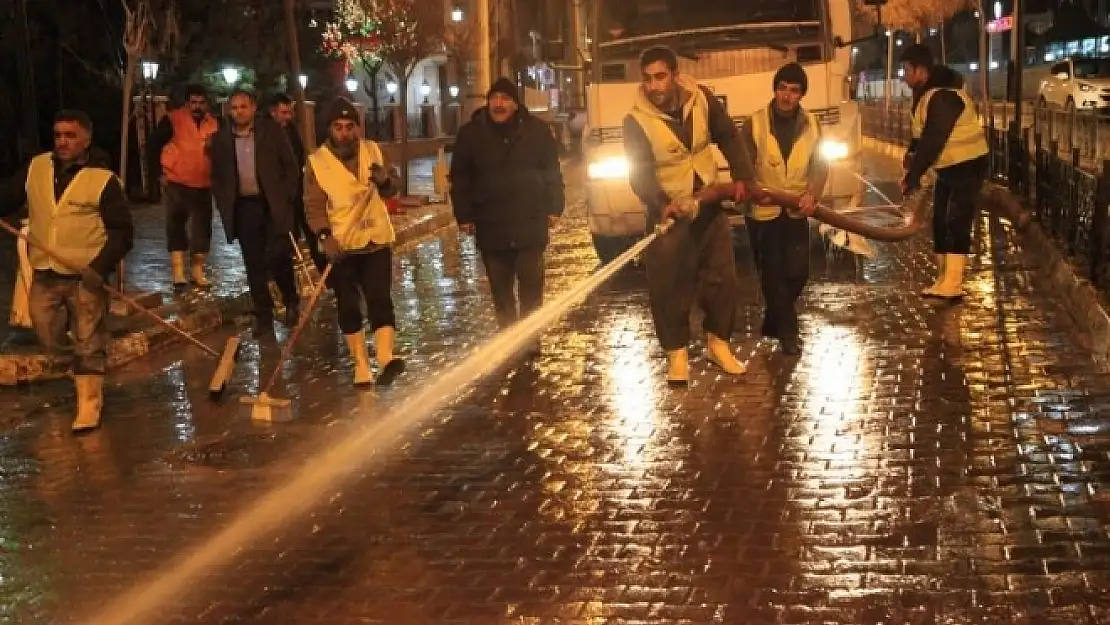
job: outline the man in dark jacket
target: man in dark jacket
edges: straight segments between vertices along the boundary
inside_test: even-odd
[[[224,126],[215,136],[211,149],[213,193],[229,242],[239,240],[256,317],[255,332],[257,336],[272,336],[274,303],[269,290],[269,276],[273,276],[286,306],[286,325],[294,325],[299,317],[299,300],[295,285],[291,246],[289,236],[294,227],[294,195],[301,170],[283,130],[270,117],[256,117],[257,107],[253,94],[238,90],[229,99],[232,123]]]
[[[531,115],[521,104],[517,88],[506,78],[499,78],[489,90],[487,106],[479,109],[458,133],[450,170],[451,196],[456,220],[464,232],[475,234],[489,280],[499,326],[503,330],[541,306],[543,298],[544,270],[544,253],[549,240],[549,228],[553,227],[564,210],[564,187],[555,137],[547,124]],[[519,312],[515,290],[519,284]]]
[[[295,103],[286,93],[278,93],[272,98],[270,106],[270,115],[284,130],[292,148],[296,162],[303,168],[306,162],[307,154],[295,118]],[[303,197],[303,173],[297,177],[297,187],[294,199],[294,216],[296,228],[293,235],[303,234],[311,256],[318,270],[322,272],[326,264],[326,258],[320,250],[314,235],[308,226],[305,217]]]
[[[932,167],[937,175],[934,188],[933,205],[934,248],[939,275],[935,283],[921,292],[926,296],[947,299],[961,298],[965,264],[971,249],[971,231],[978,209],[978,198],[987,173],[988,147],[976,107],[963,87],[963,77],[946,67],[934,64],[932,53],[927,46],[916,44],[907,48],[900,57],[905,81],[913,90],[912,120],[912,140],[904,164],[906,172],[901,185],[904,194],[919,188],[922,176]]]

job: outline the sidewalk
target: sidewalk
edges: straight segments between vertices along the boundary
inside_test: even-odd
[[[164,305],[153,311],[199,338],[248,313],[250,309],[246,278],[238,245],[228,243],[218,216],[214,216],[213,241],[209,261],[209,277],[214,286],[204,292],[193,289],[175,295],[169,281],[170,272],[168,254],[165,248],[165,218],[161,205],[140,205],[133,209],[137,242],[125,262],[127,294],[151,292],[162,295]],[[63,364],[42,352],[32,332],[8,327],[6,316],[10,310],[18,259],[13,238],[0,238],[0,261],[8,270],[0,273],[0,308],[6,317],[0,328],[0,387],[62,378],[67,375]],[[109,327],[113,337],[109,349],[109,368],[116,368],[183,340],[178,335],[137,313],[126,317],[110,316]],[[393,216],[398,246],[418,240],[451,223],[452,217],[446,204],[432,204],[407,208],[405,214]],[[432,159],[415,159],[410,168],[410,195],[432,195]]]

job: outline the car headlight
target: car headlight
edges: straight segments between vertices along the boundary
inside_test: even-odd
[[[1085,92],[1089,92],[1094,90],[1094,86],[1088,83],[1080,83],[1079,86],[1080,91]]]
[[[849,153],[849,147],[846,142],[834,140],[823,140],[819,147],[819,153],[824,160],[829,161],[834,161],[843,159],[847,157]]]
[[[627,160],[623,157],[614,157],[592,162],[588,166],[588,176],[592,179],[617,179],[628,177],[629,168]]]

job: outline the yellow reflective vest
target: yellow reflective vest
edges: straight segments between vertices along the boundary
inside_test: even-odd
[[[384,165],[384,159],[379,146],[375,142],[363,140],[359,142],[357,176],[350,171],[334,154],[326,144],[319,147],[308,159],[320,187],[328,197],[327,215],[333,236],[341,249],[348,251],[361,250],[373,244],[380,245],[392,244],[396,237],[386,205],[380,196],[376,185],[370,178],[371,167],[375,164]]]
[[[106,186],[116,175],[109,170],[89,165],[79,170],[59,197],[55,200],[54,161],[51,153],[43,153],[31,160],[25,185],[28,206],[30,235],[76,266],[85,268],[99,254],[107,240],[107,235],[100,211],[100,198]],[[60,274],[73,275],[72,271],[53,260],[37,247],[31,245],[28,254],[31,266],[37,270],[52,270]]]
[[[657,109],[645,95],[642,88],[638,91],[630,114],[642,128],[651,145],[655,163],[655,174],[663,190],[672,201],[692,196],[695,174],[708,186],[716,182],[718,174],[718,164],[713,152],[708,122],[708,101],[696,82],[681,73],[675,78],[681,88],[691,94],[682,109],[683,120],[692,115],[692,142],[688,149],[667,123],[669,117]]]
[[[820,136],[818,121],[811,113],[800,109],[798,113],[804,116],[803,127],[796,138],[788,160],[783,158],[780,146],[772,131],[771,117],[773,104],[754,113],[750,121],[752,134],[757,151],[755,168],[756,182],[759,186],[800,194],[808,189],[811,161],[816,151]],[[752,217],[759,221],[768,221],[778,217],[782,210],[778,205],[752,205]]]
[[[928,90],[923,94],[913,112],[911,130],[914,139],[920,139],[926,123],[929,102],[938,91],[945,90],[954,91],[964,103],[964,109],[957,121],[941,153],[933,165],[935,169],[942,169],[986,155],[988,150],[983,128],[975,105],[964,89],[951,88],[934,88]]]

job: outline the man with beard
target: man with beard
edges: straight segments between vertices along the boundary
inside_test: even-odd
[[[296,162],[303,169],[306,159],[306,151],[295,120],[295,103],[286,93],[278,93],[273,97],[270,107],[270,115],[284,130],[292,148]],[[304,214],[302,173],[297,176],[296,192],[294,196],[294,215],[296,227],[295,234],[303,235],[308,246],[310,255],[318,270],[322,272],[326,264],[326,258],[319,249],[315,238],[307,224]]]
[[[271,274],[279,289],[286,308],[285,324],[294,326],[299,318],[299,299],[296,289],[289,233],[294,229],[294,195],[300,170],[284,132],[278,124],[268,117],[256,117],[257,107],[253,94],[239,90],[229,97],[231,123],[224,126],[214,138],[212,148],[212,172],[213,192],[229,243],[238,240],[242,254],[255,314],[255,336],[266,337],[273,336],[274,302],[268,288]]]
[[[148,152],[150,156],[149,170],[162,184],[166,213],[166,239],[171,261],[172,281],[176,288],[186,286],[186,253],[191,252],[191,279],[197,287],[210,287],[205,274],[205,265],[211,242],[213,201],[211,190],[211,165],[208,151],[210,138],[218,129],[217,121],[208,111],[207,93],[203,85],[186,85],[186,103],[165,116],[151,135]]]
[[[926,45],[916,44],[907,48],[900,57],[905,83],[913,89],[912,118],[912,141],[905,159],[906,174],[900,185],[904,195],[918,189],[923,175],[932,167],[936,172],[933,200],[934,249],[939,275],[933,285],[923,290],[921,295],[945,299],[961,298],[967,256],[971,251],[971,232],[978,209],[978,200],[988,169],[988,147],[976,106],[965,90],[962,76],[945,66],[934,64],[932,53]]]
[[[499,329],[505,329],[542,306],[544,285],[544,258],[550,231],[564,211],[564,186],[560,166],[558,144],[549,125],[530,114],[521,102],[517,87],[506,77],[495,80],[487,95],[487,106],[479,109],[459,131],[450,169],[451,197],[455,218],[463,232],[475,235],[489,282]],[[539,355],[538,342],[527,349],[529,357]]]
[[[27,204],[30,236],[77,266],[86,268],[77,274],[58,263],[40,249],[31,245],[28,256],[34,275],[28,300],[32,325],[48,352],[72,357],[78,411],[71,427],[76,433],[100,426],[109,337],[107,325],[108,297],[103,284],[133,245],[133,224],[120,181],[110,169],[106,153],[91,148],[92,122],[83,111],[60,111],[53,120],[54,150],[34,157],[25,171],[14,179],[8,197],[0,198],[1,217]]]
[[[359,139],[357,111],[349,100],[337,97],[327,112],[328,139],[308,158],[304,180],[304,201],[308,225],[317,237],[335,276],[333,287],[336,294],[339,324],[354,363],[354,384],[358,386],[374,383],[380,386],[390,385],[404,370],[404,361],[394,356],[396,318],[391,297],[392,279],[392,245],[396,238],[384,199],[400,193],[401,181],[387,166],[380,148],[374,141]],[[364,329],[365,320],[359,300],[364,301],[374,337],[376,358],[380,371],[376,380],[372,377]]]
[[[641,55],[642,84],[623,126],[624,145],[629,164],[629,180],[633,191],[646,207],[650,228],[672,217],[677,223],[644,252],[650,304],[658,339],[668,358],[667,381],[679,386],[688,383],[688,346],[691,340],[690,311],[696,299],[705,313],[708,359],[730,375],[742,375],[747,369],[733,354],[729,341],[734,327],[737,302],[738,279],[728,219],[718,202],[702,206],[691,197],[697,191],[718,181],[718,164],[710,146],[716,144],[728,162],[733,181],[750,180],[749,160],[732,121],[717,97],[678,70],[677,54],[667,47],[651,47]]]
[[[775,205],[756,202],[746,223],[765,304],[761,332],[764,337],[779,339],[782,353],[792,356],[800,354],[801,346],[796,304],[809,278],[809,231],[808,216],[812,215],[828,179],[828,166],[819,156],[820,127],[815,117],[799,105],[808,88],[807,76],[801,65],[792,62],[781,67],[772,79],[773,99],[767,106],[753,114],[751,122],[745,125],[741,134],[749,153],[754,160],[754,179],[759,188],[769,188],[798,194],[800,198],[798,212]]]

